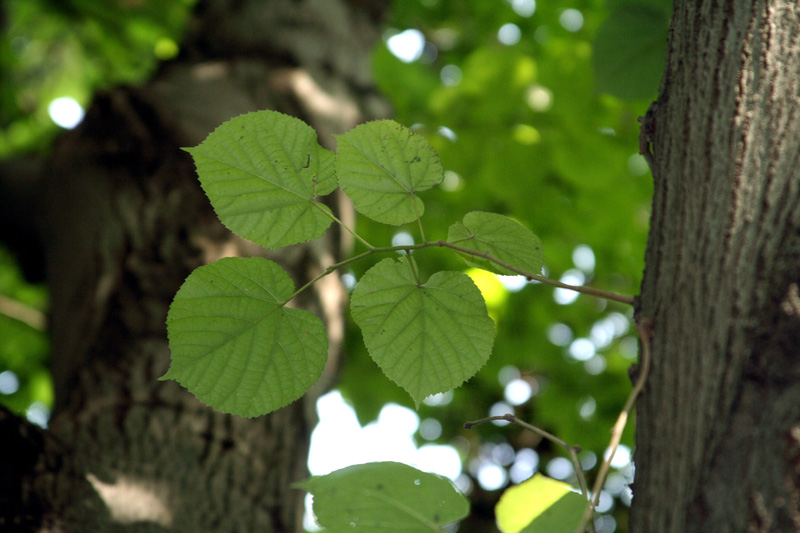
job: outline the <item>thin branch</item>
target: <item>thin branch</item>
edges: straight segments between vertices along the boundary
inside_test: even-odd
[[[570,445],[556,436],[542,429],[532,425],[519,419],[512,414],[508,414],[500,416],[493,416],[474,421],[466,422],[464,425],[465,429],[470,429],[474,426],[488,422],[500,420],[507,421],[518,425],[564,448],[567,452],[573,464],[582,494],[591,502],[591,499],[581,465],[577,455],[581,448],[577,446]]]
[[[612,434],[608,448],[610,450],[608,456],[601,465],[592,490],[593,500],[592,508],[596,507],[599,501],[600,494],[628,419],[638,397],[644,389],[651,362],[650,341],[653,335],[653,322],[648,319],[640,319],[637,323],[636,327],[641,343],[641,350],[640,367],[636,381],[616,422],[612,429]],[[592,515],[587,512],[584,516],[584,523],[590,519]]]
[[[590,287],[569,285],[535,274],[525,271],[494,257],[490,254],[459,246],[443,240],[433,241],[426,241],[420,244],[400,246],[382,247],[374,247],[349,228],[331,213],[324,209],[328,216],[338,223],[345,229],[350,232],[367,247],[367,251],[336,264],[330,266],[322,273],[298,289],[285,301],[284,305],[323,277],[344,266],[368,256],[379,253],[415,250],[432,247],[446,247],[470,255],[486,259],[500,266],[525,277],[529,280],[535,280],[548,285],[623,303],[633,305],[633,297]]]
[[[30,306],[8,297],[0,293],[0,313],[24,323],[33,328],[41,331],[45,329],[47,321],[45,314],[38,310]]]
[[[585,286],[574,286],[550,279],[543,276],[525,271],[494,257],[490,254],[485,252],[481,252],[460,246],[443,240],[440,240],[429,243],[432,245],[449,248],[470,255],[486,259],[502,267],[525,277],[529,280],[534,280],[544,284],[606,299],[630,305],[633,305],[634,301],[632,296],[625,295]]]

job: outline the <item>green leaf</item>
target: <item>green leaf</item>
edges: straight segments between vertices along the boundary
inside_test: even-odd
[[[262,258],[225,258],[198,268],[191,273],[177,293],[168,313],[167,326],[172,360],[170,369],[161,379],[174,379],[195,395],[198,399],[220,411],[247,417],[263,415],[286,405],[301,397],[319,378],[327,358],[327,336],[321,320],[308,311],[287,308],[282,304],[295,292],[291,279],[276,263]]]
[[[222,124],[197,147],[187,149],[194,159],[201,184],[221,221],[232,231],[267,248],[277,248],[313,239],[322,235],[332,220],[329,208],[315,199],[319,196],[328,194],[336,188],[333,154],[318,145],[315,131],[301,120],[273,111],[259,111],[238,116]]]
[[[315,476],[295,486],[305,489],[313,495],[313,509],[319,523],[331,533],[355,531],[365,533],[382,532],[403,533],[441,531],[441,526],[464,518],[469,512],[469,501],[459,492],[447,478],[424,472],[403,464],[392,462],[378,462],[351,466],[323,476]]]
[[[415,193],[429,189],[443,181],[443,171],[438,155],[424,138],[392,120],[383,120],[364,124],[338,137],[338,152],[336,158],[336,172],[341,188],[353,202],[356,209],[365,216],[382,223],[398,225],[416,220],[424,211],[424,204]]]
[[[529,273],[539,274],[544,263],[544,255],[540,239],[523,225],[508,217],[499,214],[475,211],[468,213],[461,222],[457,222],[450,227],[448,234],[448,242],[476,251],[490,254],[495,258]],[[461,253],[468,265],[503,275],[516,275],[517,273],[486,259]]]
[[[387,376],[408,392],[417,404],[427,396],[455,388],[474,375],[488,361],[494,338],[494,324],[488,313],[481,293],[469,277],[461,272],[440,272],[435,274],[424,284],[417,283],[408,258],[404,257],[399,260],[384,259],[366,272],[352,294],[351,307],[353,318],[362,331],[365,344],[371,356]]]
[[[581,495],[572,491],[571,486],[536,473],[532,478],[505,491],[495,509],[498,528],[504,533],[573,533],[580,524],[583,514],[588,506],[588,501]]]
[[[625,4],[614,10],[597,32],[595,40],[593,57],[597,91],[610,93],[620,98],[633,99],[651,98],[656,94],[663,71],[669,23],[669,12],[655,5],[636,2]]]

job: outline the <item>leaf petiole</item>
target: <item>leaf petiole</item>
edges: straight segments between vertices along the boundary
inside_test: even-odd
[[[341,227],[352,235],[356,239],[360,242],[370,250],[374,250],[376,248],[358,234],[355,231],[334,215],[328,210],[322,209],[318,203],[314,202],[314,205],[327,216],[329,217]]]

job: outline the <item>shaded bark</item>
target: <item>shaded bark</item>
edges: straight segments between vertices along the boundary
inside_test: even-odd
[[[331,338],[329,363],[323,379],[307,397],[268,416],[250,420],[213,412],[175,383],[157,381],[170,364],[164,323],[169,303],[189,271],[202,264],[228,255],[264,255],[281,263],[299,284],[333,263],[347,245],[334,230],[313,244],[270,253],[229,233],[220,225],[198,185],[190,157],[178,147],[195,145],[220,123],[240,113],[269,108],[299,116],[320,131],[321,142],[331,147],[332,135],[387,112],[370,85],[368,54],[375,40],[381,5],[372,2],[260,0],[232,2],[211,0],[200,3],[179,59],[164,65],[153,79],[141,87],[113,89],[97,96],[82,125],[58,141],[41,184],[35,222],[43,241],[52,300],[51,325],[56,403],[49,431],[37,436],[44,444],[33,474],[24,472],[17,516],[4,517],[7,524],[48,531],[300,531],[302,492],[290,488],[291,483],[305,477],[309,433],[314,423],[314,401],[337,371],[344,294],[334,277],[327,277],[317,291],[297,303],[323,317]],[[30,428],[17,420],[19,441],[29,438]]]
[[[654,320],[653,361],[646,389],[638,404],[636,466],[631,531],[684,532],[800,531],[800,220],[800,4],[769,0],[720,2],[679,0],[675,1],[666,68],[654,119],[654,162],[655,196],[638,317]]]

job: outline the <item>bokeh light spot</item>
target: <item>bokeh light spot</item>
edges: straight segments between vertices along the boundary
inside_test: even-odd
[[[534,391],[530,384],[525,380],[519,378],[513,380],[507,384],[504,390],[504,396],[507,402],[512,405],[520,405],[528,401],[533,395]]]
[[[178,55],[179,51],[179,46],[175,41],[169,38],[161,38],[156,43],[154,47],[154,54],[161,60],[167,60],[172,59]]]
[[[497,402],[492,405],[489,411],[489,416],[503,416],[507,414],[513,414],[514,411],[512,406],[505,402]],[[504,420],[494,420],[491,424],[498,426],[504,426],[510,423]]]
[[[11,370],[7,370],[0,373],[0,394],[10,395],[16,393],[19,389],[20,384],[19,379],[15,373]]]
[[[506,470],[499,465],[488,462],[480,466],[477,473],[477,478],[478,482],[484,490],[491,491],[497,490],[505,486],[508,480],[508,476]]]
[[[511,6],[515,13],[521,16],[525,17],[529,17],[533,15],[536,9],[536,0],[511,0]]]
[[[528,146],[538,143],[541,139],[541,135],[537,129],[532,126],[525,124],[517,124],[513,130],[512,136],[514,140],[520,144]]]
[[[526,93],[526,102],[533,111],[542,112],[549,110],[552,105],[553,99],[552,91],[543,86],[534,84],[529,87]]]
[[[572,258],[574,265],[587,273],[591,273],[594,269],[595,265],[595,254],[590,246],[583,244],[575,247],[572,254]]]
[[[443,67],[440,72],[440,77],[442,84],[449,87],[458,85],[463,78],[463,74],[460,68],[455,65],[450,64]]]
[[[73,129],[83,120],[85,113],[83,108],[75,99],[68,97],[63,97],[52,100],[48,107],[48,112],[51,119],[57,125],[66,129]]]
[[[443,406],[447,405],[453,400],[454,394],[452,390],[443,393],[439,393],[426,397],[423,401],[424,404],[430,406]]]
[[[519,42],[521,37],[521,30],[516,24],[510,23],[506,23],[500,27],[497,34],[497,38],[500,43],[509,46],[513,45]]]
[[[548,462],[546,469],[549,476],[555,479],[564,480],[571,476],[574,472],[574,468],[572,464],[568,459],[561,457],[557,457]]]
[[[427,418],[420,423],[419,432],[422,437],[426,440],[432,441],[438,439],[442,433],[442,425],[436,418]]]
[[[565,324],[561,323],[556,323],[549,326],[547,332],[547,339],[553,344],[557,346],[566,346],[573,340],[573,334],[571,328]]]
[[[574,359],[580,361],[587,361],[595,355],[596,351],[595,345],[588,338],[577,338],[569,345],[568,354]]]
[[[441,189],[447,192],[453,192],[458,190],[462,188],[462,181],[459,175],[455,172],[448,170],[444,172],[444,176],[443,180],[440,185]]]
[[[409,29],[389,37],[386,42],[388,48],[393,55],[405,63],[410,63],[420,58],[424,50],[425,44],[425,37],[419,30],[413,29]]]
[[[559,17],[559,23],[568,31],[573,32],[577,32],[583,27],[584,21],[583,15],[579,10],[570,8],[563,11]]]
[[[520,275],[499,275],[498,279],[509,292],[517,292],[523,289],[527,285],[528,281],[524,276]]]
[[[563,274],[559,280],[560,282],[568,285],[579,286],[585,284],[585,274],[580,270],[574,269],[570,269]],[[569,289],[560,288],[556,288],[553,293],[553,297],[556,303],[563,305],[572,304],[577,298],[579,293]]]

